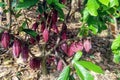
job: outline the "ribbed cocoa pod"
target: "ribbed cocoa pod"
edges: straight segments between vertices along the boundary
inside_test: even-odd
[[[62,40],[67,39],[67,27],[65,23],[63,23],[62,26],[61,36]]]
[[[73,46],[72,48],[74,52],[76,52],[80,50],[81,52],[83,50],[83,46],[82,42],[75,42],[74,41]]]
[[[21,44],[20,40],[16,39],[15,38],[12,49],[14,57],[18,58],[21,52]]]
[[[55,10],[53,10],[52,19],[52,23],[55,24],[56,24],[58,16],[58,12]]]
[[[26,62],[28,60],[29,54],[28,55],[29,52],[28,45],[24,45],[21,52],[21,57],[24,59],[22,60]]]
[[[9,47],[10,39],[10,33],[9,35],[8,31],[4,31],[1,38],[1,46],[4,48],[8,48]]]
[[[86,52],[88,53],[91,49],[92,48],[91,41],[87,39],[86,41],[85,39],[83,45]]]
[[[63,64],[62,60],[59,60],[58,63],[57,67],[57,71],[62,71],[63,69]]]
[[[75,52],[73,50],[74,44],[72,44],[68,47],[68,51],[67,56],[69,57],[73,56]]]
[[[67,43],[63,43],[61,46],[61,48],[67,55],[68,51],[68,48]]]
[[[68,49],[68,55],[67,53],[68,57],[70,57],[74,55],[74,53],[75,53],[80,50],[81,52],[83,49],[83,45],[81,41],[79,42],[73,42]]]
[[[36,21],[32,26],[32,30],[35,30],[35,32],[38,27],[38,23]]]
[[[61,39],[63,40],[67,39],[66,31],[65,33],[64,31],[61,35]]]
[[[31,58],[29,64],[30,68],[34,70],[37,69],[41,68],[40,67],[41,60],[39,58],[35,57],[36,58]]]
[[[41,31],[43,34],[43,32],[45,28],[45,22],[43,22],[45,21],[41,22]]]
[[[42,33],[44,41],[47,42],[48,42],[49,36],[49,32],[47,28],[45,30],[44,28],[43,35]]]

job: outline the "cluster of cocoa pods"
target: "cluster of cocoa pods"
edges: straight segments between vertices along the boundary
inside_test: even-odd
[[[64,54],[65,52],[67,56],[70,57],[74,55],[74,53],[76,53],[78,51],[83,51],[83,50],[87,52],[87,53],[90,52],[91,48],[92,48],[91,41],[88,39],[84,39],[86,40],[76,42],[72,42],[68,47],[67,43],[63,43],[61,46],[61,48],[64,52]]]
[[[62,24],[62,28],[60,32],[57,25],[58,17],[58,13],[57,11],[53,9],[51,13],[51,15],[49,15],[45,13],[41,15],[38,16],[38,18],[39,20],[42,16],[47,19],[43,20],[40,22],[41,26],[40,28],[41,28],[42,37],[45,43],[47,43],[49,41],[50,33],[51,31],[55,33],[55,34],[59,34],[62,42],[62,40],[67,40],[67,27],[65,23]],[[27,61],[29,57],[29,45],[24,43],[25,42],[21,42],[23,41],[21,40],[17,38],[16,38],[12,41],[11,41],[11,37],[9,32],[5,30],[2,34],[1,39],[1,47],[5,48],[3,49],[8,49],[10,44],[10,42],[14,42],[12,44],[12,48],[13,56],[16,58],[18,58],[20,55],[23,59],[23,61]],[[67,55],[69,57],[73,56],[76,52],[80,50],[80,51],[84,50],[88,53],[92,47],[91,42],[89,39],[84,39],[86,40],[76,42],[72,42],[72,43],[68,45],[66,42],[62,44],[61,44],[60,48],[62,49],[66,56]],[[31,58],[29,63],[31,68],[34,69],[39,69],[40,67],[41,59],[37,57],[33,57]],[[40,36],[39,34],[35,37],[37,38],[33,38],[32,36],[29,37],[27,41],[32,44],[36,44],[37,41],[38,45],[40,40]],[[57,61],[57,66],[56,66],[58,71],[61,71],[63,68],[63,63],[61,59],[60,59],[58,60]],[[39,22],[35,22],[32,26],[31,30],[37,31],[39,24]],[[48,58],[48,63],[54,62],[54,60],[56,60],[55,56],[54,58]]]

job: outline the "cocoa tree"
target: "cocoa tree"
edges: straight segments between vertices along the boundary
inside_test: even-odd
[[[67,80],[71,79],[74,80],[74,78],[73,74],[77,74],[80,79],[83,80],[93,80],[94,78],[90,73],[89,71],[93,71],[99,73],[103,73],[103,70],[98,66],[90,62],[82,60],[81,59],[83,53],[90,53],[91,47],[92,49],[91,41],[88,36],[90,31],[91,34],[95,34],[99,33],[103,30],[108,29],[107,26],[110,22],[110,19],[113,19],[113,17],[116,19],[114,15],[118,15],[117,11],[119,11],[119,4],[120,2],[117,0],[110,0],[106,1],[100,0],[93,0],[95,1],[90,0],[86,0],[80,3],[83,4],[83,8],[81,11],[82,16],[82,20],[81,21],[83,22],[77,37],[77,36],[73,38],[69,38],[67,33],[68,29],[66,23],[65,16],[63,10],[66,6],[65,7],[66,0],[37,0],[30,0],[32,1],[26,0],[13,0],[11,3],[12,6],[10,8],[10,15],[17,21],[15,22],[19,21],[17,20],[20,16],[24,16],[24,19],[21,24],[17,24],[17,27],[11,26],[13,24],[10,20],[9,24],[10,23],[9,27],[4,27],[0,26],[1,30],[1,47],[5,49],[5,50],[9,50],[10,47],[12,47],[12,51],[14,59],[15,58],[19,58],[20,56],[23,58],[23,62],[29,62],[29,65],[31,69],[36,70],[41,69],[43,74],[47,75],[49,71],[48,68],[54,66],[50,64],[53,64],[55,65],[56,70],[61,71],[62,71],[58,79],[59,80]],[[29,25],[30,21],[28,17],[26,15],[25,10],[29,11],[29,10],[34,8],[35,6],[35,10],[39,13],[37,15],[36,20],[32,26],[31,28]],[[34,55],[31,51],[31,48],[35,45],[37,45],[41,54],[38,56]],[[61,29],[59,29],[58,24],[58,22],[61,22]],[[23,38],[20,35],[23,31],[25,33]],[[3,3],[5,2],[1,2],[0,4],[5,4]],[[2,6],[4,11],[5,10],[3,5]],[[120,56],[116,54],[115,54],[115,56]],[[115,11],[110,11],[113,10]]]

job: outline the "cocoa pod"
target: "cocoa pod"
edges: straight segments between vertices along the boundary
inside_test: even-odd
[[[34,70],[37,69],[41,68],[40,67],[41,60],[39,58],[35,57],[33,58],[31,58],[29,64],[30,68]]]
[[[14,57],[18,58],[20,54],[21,50],[21,42],[17,39],[15,39],[13,45],[12,49]]]
[[[35,32],[38,27],[38,23],[36,21],[32,26],[32,30],[35,30]]]
[[[83,45],[86,52],[88,53],[92,47],[91,42],[91,41],[87,39],[86,41],[85,39]]]
[[[45,21],[41,22],[41,31],[43,34],[43,32],[45,28],[45,22],[43,22]]]
[[[55,24],[56,24],[58,16],[58,12],[55,10],[53,10],[52,19],[52,23]]]
[[[57,67],[57,71],[62,71],[63,69],[63,64],[62,60],[59,60],[58,63]]]
[[[29,54],[28,55],[29,52],[28,45],[24,45],[21,52],[21,57],[22,57],[24,62],[26,62],[28,60]]]
[[[10,36],[8,32],[9,31],[4,31],[1,38],[1,46],[4,48],[8,48],[10,41]]]
[[[63,43],[61,46],[61,48],[67,55],[68,51],[68,47],[66,43]]]
[[[42,36],[43,34],[43,37],[44,41],[47,42],[49,38],[49,32],[47,28],[45,29],[44,30]]]

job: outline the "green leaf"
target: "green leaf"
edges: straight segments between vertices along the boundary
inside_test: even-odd
[[[78,36],[81,36],[79,37],[83,36],[87,36],[88,34],[88,29],[89,31],[88,27],[84,26],[82,26],[79,31]]]
[[[86,22],[88,20],[89,14],[88,10],[85,8],[83,12],[83,21]]]
[[[77,52],[74,57],[73,60],[78,61],[81,57],[83,53],[81,51],[77,51]]]
[[[114,62],[118,64],[120,61],[120,53],[118,54],[114,54],[113,61]]]
[[[86,68],[86,69],[99,73],[103,73],[103,71],[98,65],[91,63],[93,62],[83,61],[79,61],[79,64]]]
[[[98,30],[98,28],[97,28],[92,25],[90,25],[89,28],[92,32],[93,34],[97,34]]]
[[[46,0],[48,4],[51,4],[53,1],[54,0]]]
[[[70,75],[70,79],[68,80],[75,80],[73,76],[74,75]]]
[[[99,0],[99,2],[107,6],[108,6],[109,2],[111,1],[109,0]]]
[[[19,2],[17,6],[17,9],[24,9],[29,8],[37,3],[39,0],[24,0],[23,2]]]
[[[117,50],[120,46],[120,34],[112,43],[111,49],[113,50]]]
[[[19,0],[20,2],[24,2],[24,0]]]
[[[0,7],[2,7],[6,5],[4,2],[0,2]]]
[[[64,14],[62,8],[57,5],[56,4],[54,8],[58,11],[58,16],[63,19],[64,19]]]
[[[87,5],[87,9],[89,13],[93,16],[97,16],[98,14],[98,12],[97,11],[100,6],[99,5],[97,1],[95,0],[88,0]]]
[[[65,5],[64,4],[56,3],[54,4],[56,5],[60,8],[63,9],[61,8],[65,8]]]
[[[34,30],[28,29],[24,29],[21,31],[23,31],[28,34],[34,38],[36,38],[37,34],[38,35]]]
[[[81,65],[80,65],[78,61],[75,61],[74,63],[74,67],[78,76],[80,79],[81,80],[94,80],[94,77]]]
[[[118,0],[110,0],[110,7],[119,6],[119,4]]]
[[[69,80],[70,74],[70,66],[66,66],[63,70],[59,76],[60,77],[56,80]]]
[[[19,31],[21,31],[26,28],[27,28],[27,24],[25,20],[20,28],[19,26]]]
[[[40,4],[39,3],[38,10],[40,13],[41,15],[44,11],[43,6],[44,5]]]

